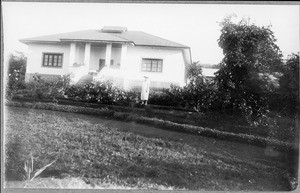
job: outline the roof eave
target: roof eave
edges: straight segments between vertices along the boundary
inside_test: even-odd
[[[20,39],[22,40],[18,40],[21,42],[28,45],[30,43],[58,43],[61,41],[54,41],[40,40],[28,40]]]
[[[39,40],[28,40],[20,39],[22,40],[18,40],[21,42],[28,45],[28,44],[33,43],[56,43],[73,42],[88,42],[105,43],[132,43],[134,42],[128,41],[120,41],[104,40],[95,40],[79,39],[60,39],[60,41],[55,41]]]
[[[132,41],[119,41],[115,40],[117,41],[111,40],[101,40],[85,39],[59,39],[63,42],[89,42],[93,43],[91,42],[100,43],[132,43]]]
[[[134,43],[135,46],[139,46],[154,47],[158,47],[171,48],[184,49],[188,49],[191,47],[177,46],[168,46],[158,45],[144,44],[138,44]]]

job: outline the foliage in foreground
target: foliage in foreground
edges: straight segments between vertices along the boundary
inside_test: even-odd
[[[178,188],[161,185],[139,181],[138,182],[136,186],[131,186],[131,187],[123,185],[118,185],[113,182],[110,181],[104,182],[100,184],[93,184],[85,178],[77,177],[78,178],[72,177],[67,177],[62,179],[56,178],[39,178],[32,181],[28,181],[24,182],[16,181],[12,182],[7,180],[4,184],[5,188],[35,188],[46,189],[44,188],[50,189],[48,188],[55,189],[120,189],[124,190],[133,189],[139,189],[166,190],[178,190]]]
[[[104,127],[98,124],[93,124],[72,114],[64,114],[32,110],[8,110],[8,119],[6,127],[6,166],[7,170],[12,163],[16,169],[20,165],[32,153],[38,169],[53,160],[58,160],[47,171],[44,176],[67,177],[81,177],[90,184],[112,183],[118,185],[129,187],[137,187],[144,184],[156,184],[155,188],[160,185],[168,187],[183,188],[193,190],[203,189],[208,190],[288,190],[278,176],[283,176],[283,171],[266,165],[252,164],[230,156],[213,154],[207,152],[200,147],[193,147],[185,143],[165,139],[149,138],[127,132],[123,132],[111,127]],[[16,170],[16,174],[24,172],[21,170]],[[14,148],[13,143],[20,149]],[[18,160],[13,159],[18,155]]]

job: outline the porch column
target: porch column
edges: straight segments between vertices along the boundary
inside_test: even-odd
[[[126,68],[126,63],[125,65],[126,61],[127,48],[127,44],[125,42],[123,45],[122,43],[121,54],[121,59],[120,68]]]
[[[85,45],[85,54],[84,61],[84,65],[86,65],[86,67],[89,67],[90,63],[90,55],[91,47],[91,43],[88,43],[88,41]]]
[[[125,42],[123,45],[122,43],[121,53],[120,68],[122,69],[123,79],[123,88],[126,90],[128,90],[129,87],[128,76],[129,73],[126,73],[126,67],[127,69],[126,60],[127,49],[127,45]]]
[[[76,43],[75,42],[71,42],[70,47],[69,63],[69,66],[72,67],[75,62],[75,57]]]
[[[107,43],[106,46],[106,52],[105,65],[106,67],[110,66],[111,57],[112,45],[111,43]]]

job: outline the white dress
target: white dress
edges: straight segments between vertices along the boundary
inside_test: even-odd
[[[145,79],[142,84],[141,101],[142,100],[148,100],[149,94],[150,83],[149,79]]]

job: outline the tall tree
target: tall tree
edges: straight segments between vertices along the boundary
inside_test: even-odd
[[[221,21],[221,35],[218,41],[219,46],[223,49],[224,57],[220,65],[221,67],[216,76],[216,79],[219,91],[219,95],[222,106],[224,109],[234,112],[241,112],[247,115],[259,115],[267,104],[266,96],[265,94],[271,90],[267,81],[263,75],[270,75],[282,66],[282,55],[280,49],[276,44],[276,40],[270,26],[266,27],[257,26],[249,22],[249,20],[243,19],[237,23],[232,22],[231,16]]]

